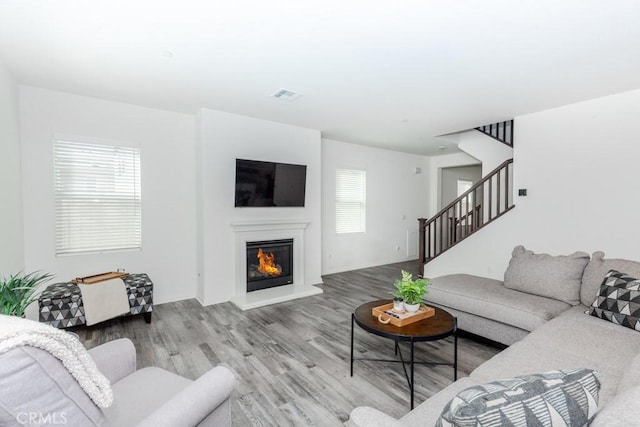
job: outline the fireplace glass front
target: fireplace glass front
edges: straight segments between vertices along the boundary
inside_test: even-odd
[[[249,292],[293,283],[293,239],[284,239],[282,240],[276,240],[253,242],[246,242],[247,266],[247,292]]]

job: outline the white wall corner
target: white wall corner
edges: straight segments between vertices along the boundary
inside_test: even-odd
[[[458,148],[469,155],[479,160],[482,164],[482,173],[483,177],[487,175],[506,160],[513,158],[513,148],[488,136],[481,132],[474,129],[459,134],[459,141]]]
[[[414,233],[418,228],[418,218],[425,216],[428,212],[430,166],[429,157],[392,151],[327,139],[322,139],[322,219],[323,223],[322,244],[322,274],[328,274],[415,259],[416,248],[408,248],[415,242]],[[366,232],[337,234],[335,226],[335,184],[337,168],[366,170]]]

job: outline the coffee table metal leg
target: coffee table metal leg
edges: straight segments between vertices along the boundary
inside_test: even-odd
[[[351,321],[351,336],[350,357],[350,376],[353,377],[354,352],[354,320],[355,316],[352,312]]]
[[[400,363],[402,367],[410,389],[410,407],[413,411],[415,404],[415,365],[420,364],[433,366],[442,365],[453,366],[454,370],[454,381],[457,381],[458,359],[458,350],[457,319],[446,312],[443,313],[448,319],[442,327],[442,331],[437,334],[424,333],[416,336],[399,334],[380,327],[376,321],[375,317],[370,316],[371,310],[369,306],[373,306],[384,301],[375,301],[358,307],[351,317],[350,367],[350,376],[353,377],[354,361],[357,360],[375,362],[385,362]],[[354,348],[355,342],[355,322],[365,330],[376,335],[394,340],[394,351],[396,355],[396,359],[392,360],[390,359],[372,358],[361,357],[355,358]],[[415,343],[418,342],[437,340],[454,335],[454,359],[453,363],[424,361],[423,360],[415,361]],[[410,345],[410,360],[405,361],[403,357],[398,338]],[[407,364],[410,364],[410,374],[407,370]]]
[[[453,364],[454,370],[454,381],[457,381],[457,372],[458,352],[458,343],[457,322],[457,317],[456,320],[456,328],[454,332],[454,366]]]
[[[411,383],[410,385],[411,403],[410,407],[412,411],[414,408],[414,341],[412,340],[410,341],[411,351]]]

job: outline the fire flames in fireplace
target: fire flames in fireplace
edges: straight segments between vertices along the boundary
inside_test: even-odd
[[[251,242],[246,242],[247,288],[247,292],[255,291],[293,283],[293,239],[282,239],[280,240],[274,240]]]
[[[270,276],[279,276],[282,272],[282,268],[275,263],[275,257],[273,253],[266,254],[263,250],[259,247],[257,257],[259,261],[258,271],[263,274]]]

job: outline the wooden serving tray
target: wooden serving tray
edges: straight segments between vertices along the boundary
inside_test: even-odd
[[[94,275],[77,278],[70,281],[75,284],[92,284],[104,281],[123,277],[128,275],[128,273],[122,272],[105,272],[107,273],[102,273]]]
[[[372,308],[372,315],[380,320],[385,322],[389,320],[391,324],[400,327],[431,317],[435,315],[435,309],[422,304],[416,313],[410,313],[406,312],[398,314],[392,311],[393,307],[393,303],[389,303],[384,305]],[[394,313],[391,315],[386,312]]]

